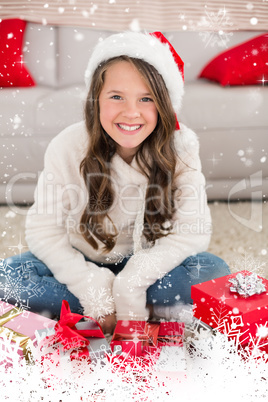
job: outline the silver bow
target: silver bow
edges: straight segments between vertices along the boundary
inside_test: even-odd
[[[258,277],[256,273],[252,273],[248,275],[245,275],[241,273],[238,273],[235,278],[228,279],[230,283],[231,282],[233,286],[229,287],[231,292],[236,292],[240,295],[246,298],[251,296],[255,294],[261,294],[261,293],[266,291],[266,288],[261,279],[261,278]]]

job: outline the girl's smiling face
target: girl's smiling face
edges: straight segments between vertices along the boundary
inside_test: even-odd
[[[158,112],[149,89],[143,77],[135,67],[130,63],[126,61],[119,61],[109,67],[105,73],[104,84],[99,97],[100,121],[102,126],[105,131],[117,144],[117,153],[128,163],[130,163],[139,146],[153,131],[157,125],[158,117]]]

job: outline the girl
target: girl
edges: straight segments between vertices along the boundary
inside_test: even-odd
[[[99,320],[105,332],[112,332],[117,319],[147,320],[150,314],[165,318],[179,318],[176,314],[184,304],[191,303],[191,285],[229,274],[229,268],[222,259],[205,252],[209,244],[211,231],[211,220],[206,198],[204,177],[201,172],[197,135],[177,121],[183,93],[183,63],[171,45],[161,33],[148,34],[127,32],[113,35],[99,43],[94,50],[86,71],[88,94],[85,106],[85,120],[67,128],[52,140],[46,151],[44,169],[39,179],[35,194],[35,201],[28,214],[26,222],[26,238],[30,251],[5,260],[6,274],[1,280],[7,280],[7,272],[20,280],[22,285],[20,299],[26,301],[31,309],[37,312],[46,310],[59,316],[62,300],[68,301],[73,312],[82,312]],[[5,298],[4,289],[0,297]]]

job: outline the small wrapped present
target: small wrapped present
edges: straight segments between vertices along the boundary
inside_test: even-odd
[[[36,331],[36,335],[39,349],[44,357],[48,353],[47,357],[52,361],[57,362],[66,357],[71,359],[69,360],[86,360],[90,362],[95,362],[99,359],[105,358],[106,354],[111,352],[109,345],[98,322],[92,318],[71,312],[68,302],[63,300],[61,309],[60,320],[55,324],[54,328],[45,330],[44,329]],[[86,317],[87,321],[78,322]]]
[[[35,329],[47,329],[53,327],[56,322],[52,320],[40,315],[24,310],[5,302],[0,301],[0,332],[1,354],[7,356],[7,362],[13,363],[9,361],[8,356],[16,351],[20,356],[25,358],[28,363],[34,363],[33,355],[34,347],[36,343],[35,334]]]
[[[268,319],[268,280],[260,277],[247,271],[241,271],[240,273],[230,275],[215,279],[192,286],[191,295],[194,302],[194,316],[203,322],[225,334],[229,337],[236,340],[239,344],[244,345],[248,344],[251,340],[257,338],[261,328],[265,326]]]
[[[131,356],[144,356],[149,353],[154,353],[160,350],[162,346],[183,346],[184,323],[174,322],[156,322],[134,321],[126,321],[118,320],[111,343],[112,350],[119,347],[121,348],[122,352],[126,353]]]

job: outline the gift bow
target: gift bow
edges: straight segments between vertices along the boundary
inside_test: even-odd
[[[242,273],[238,273],[235,278],[228,279],[230,280],[228,281],[234,285],[230,287],[230,292],[235,292],[242,296],[246,298],[252,296],[256,294],[260,294],[266,291],[266,288],[261,279],[254,273],[248,274],[250,275],[245,275]]]
[[[23,355],[25,359],[28,363],[32,361],[32,353],[30,349],[33,346],[31,338],[9,328],[3,326],[7,323],[12,319],[22,314],[23,312],[24,311],[15,307],[5,313],[1,316],[0,317],[0,334],[3,333],[7,333],[11,339],[12,342],[19,342],[19,345],[22,349]]]
[[[100,325],[97,321],[90,317],[71,312],[68,302],[63,299],[60,316],[60,320],[56,323],[54,328],[55,334],[46,338],[42,345],[43,346],[53,346],[60,343],[65,351],[72,349],[79,349],[78,357],[82,357],[89,358],[89,351],[87,347],[90,343],[90,340],[86,338],[105,338],[102,329]],[[91,320],[85,329],[77,328],[76,325],[82,318],[87,318]]]

